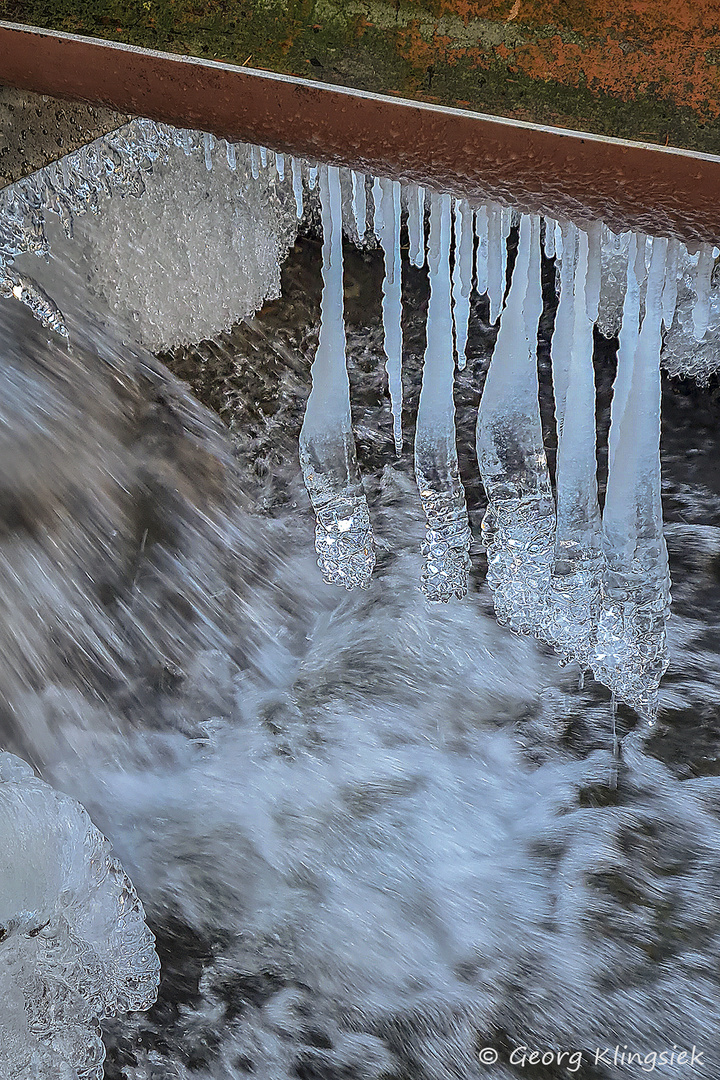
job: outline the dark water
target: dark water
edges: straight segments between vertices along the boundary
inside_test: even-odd
[[[383,367],[380,309],[382,261],[377,252],[346,249],[346,314],[356,440],[379,549],[371,590],[349,595],[323,584],[314,562],[312,514],[298,469],[297,444],[317,332],[320,289],[319,245],[310,235],[299,238],[284,267],[282,296],[226,336],[162,358],[189,387],[126,337],[75,272],[70,245],[57,255],[73,352],[48,337],[18,305],[2,302],[0,586],[6,612],[0,642],[0,700],[3,743],[84,804],[115,847],[145,903],[165,972],[155,1009],[107,1026],[107,1080],[287,1080],[431,1080],[524,1077],[717,1076],[720,1059],[720,782],[718,778],[720,538],[719,392],[666,379],[663,394],[663,497],[673,584],[669,666],[654,730],[620,707],[621,759],[614,788],[608,691],[558,664],[547,649],[497,627],[477,542],[484,501],[473,456],[475,415],[494,339],[485,302],[474,295],[468,367],[457,376],[458,449],[474,533],[472,588],[465,601],[431,608],[418,591],[423,524],[410,458],[428,299],[425,274],[404,266],[406,454],[396,461]],[[540,365],[546,441],[551,461],[554,444],[548,346],[553,313],[552,267],[546,263]],[[599,445],[605,446],[615,345],[596,338]],[[661,1064],[659,1056],[694,1048],[694,1064]],[[521,1048],[546,1051],[547,1065],[529,1063]]]

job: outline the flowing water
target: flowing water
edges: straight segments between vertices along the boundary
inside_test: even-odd
[[[372,519],[377,562],[369,588],[348,593],[324,582],[316,566],[313,510],[304,486],[298,448],[317,343],[323,275],[316,208],[283,261],[280,296],[226,333],[154,356],[136,340],[88,269],[95,222],[71,241],[53,235],[51,263],[32,272],[63,314],[72,349],[12,299],[2,300],[0,586],[6,614],[0,632],[1,746],[21,756],[57,789],[79,800],[111,843],[143,901],[163,968],[155,1007],[105,1024],[106,1080],[435,1080],[525,1077],[717,1077],[720,1064],[720,737],[718,680],[720,573],[720,387],[663,377],[662,497],[674,598],[667,630],[670,662],[654,727],[620,704],[615,753],[610,692],[571,665],[561,668],[551,647],[497,625],[480,539],[486,503],[475,458],[476,416],[497,333],[497,298],[471,293],[466,366],[454,376],[458,467],[473,535],[467,597],[431,605],[420,590],[426,523],[413,469],[413,440],[426,348],[428,273],[403,259],[402,455],[387,392],[382,247],[344,243],[344,316],[355,450]],[[540,428],[549,471],[554,476],[556,440],[549,345],[557,306],[554,263],[543,256],[538,368]],[[604,499],[616,342],[594,332],[600,498]],[[491,209],[488,235],[510,232],[509,270],[515,262],[519,229]],[[187,249],[214,274],[216,251],[198,252],[196,232]],[[501,269],[491,244],[488,273],[494,282]],[[138,241],[138,279],[149,253]]]

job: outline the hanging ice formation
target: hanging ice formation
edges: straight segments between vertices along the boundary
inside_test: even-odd
[[[358,468],[351,422],[350,393],[346,362],[346,344],[343,307],[342,207],[339,169],[330,165],[320,170],[320,192],[323,238],[323,285],[319,339],[312,370],[312,386],[300,436],[300,457],[304,480],[316,514],[316,549],[319,566],[326,580],[349,589],[368,586],[375,561],[374,546],[367,505]]]
[[[637,259],[628,263],[628,295],[632,294],[623,324],[613,404],[606,501],[603,514],[603,540],[605,564],[595,655],[592,666],[596,678],[611,688],[617,699],[625,701],[652,721],[657,713],[658,686],[668,664],[665,629],[670,599],[670,583],[660,495],[660,367],[662,296],[666,265],[667,239],[653,239],[642,326],[637,333],[635,319],[639,284],[636,273]]]
[[[385,270],[383,285],[383,312],[384,346],[387,359],[386,364],[393,422],[393,434],[396,452],[399,457],[402,451],[402,283],[400,240],[401,219],[399,182],[385,178],[375,179],[373,188],[374,206],[374,229],[384,252]]]
[[[488,560],[487,581],[492,592],[498,620],[521,634],[535,633],[543,625],[553,556],[555,509],[543,441],[538,395],[537,350],[538,325],[542,307],[540,272],[540,218],[525,216],[521,220],[517,261],[480,403],[476,440],[478,464],[489,502],[482,527]]]
[[[474,235],[473,228],[473,213],[466,200],[455,200],[454,201],[454,226],[455,254],[452,278],[453,318],[458,367],[464,370],[466,363],[466,352],[470,314],[470,296],[472,288]]]
[[[488,578],[499,619],[518,632],[535,634],[551,644],[563,659],[588,667],[622,699],[652,716],[665,660],[664,630],[669,600],[669,584],[659,508],[658,405],[659,367],[704,381],[720,367],[720,275],[717,249],[707,242],[690,249],[678,240],[660,241],[626,231],[616,235],[600,221],[583,226],[547,217],[542,228],[542,252],[555,262],[559,299],[551,348],[558,440],[556,497],[551,489],[539,415],[536,340],[542,301],[540,285],[541,227],[538,217],[521,217],[518,252],[507,297],[507,242],[513,219],[510,209],[495,202],[471,206],[466,200],[431,194],[429,249],[430,296],[422,388],[416,428],[415,464],[427,525],[420,587],[430,600],[463,595],[467,587],[470,536],[455,447],[452,361],[454,344],[459,368],[465,364],[472,287],[488,299],[490,324],[500,324],[478,416],[477,455],[489,502],[482,530],[488,551]],[[267,165],[281,200],[301,220],[319,180],[324,252],[322,322],[301,446],[303,470],[316,512],[318,561],[327,579],[348,587],[368,584],[374,560],[368,510],[359,475],[351,429],[342,298],[342,232],[366,246],[368,225],[367,184],[375,194],[373,226],[384,257],[383,328],[395,447],[402,450],[402,214],[406,215],[409,262],[418,269],[426,264],[426,189],[349,170],[345,222],[342,218],[340,173],[313,163],[268,152],[265,148],[225,143],[227,166],[256,179]],[[0,192],[0,297],[24,301],[46,326],[67,335],[61,311],[13,259],[25,251],[48,255],[45,215],[55,213],[70,236],[75,215],[98,210],[102,194],[142,195],[144,175],[171,144],[204,156],[208,168],[220,166],[213,137],[138,120]],[[593,328],[620,339],[608,450],[609,472],[606,507],[600,528],[595,469]]]
[[[102,1080],[105,1053],[99,1026],[100,1020],[123,1012],[148,1009],[156,999],[159,980],[159,962],[139,898],[119,863],[110,855],[109,846],[80,805],[36,778],[27,764],[8,752],[0,752],[0,1037],[0,1074],[7,1080],[54,1080],[58,1077]]]
[[[469,552],[470,534],[463,487],[459,477],[455,425],[450,266],[451,200],[449,195],[432,194],[430,200],[429,268],[430,280],[430,296],[427,319],[427,339],[415,437],[415,472],[426,521],[426,537],[422,549],[424,561],[420,586],[428,600],[446,602],[453,596],[460,598],[466,595],[470,565]]]
[[[545,619],[539,634],[567,661],[576,660],[583,670],[590,667],[594,654],[594,637],[598,611],[601,568],[600,517],[596,477],[595,388],[593,362],[593,320],[588,313],[588,307],[596,316],[595,285],[590,270],[590,244],[588,234],[570,225],[563,232],[563,258],[561,294],[552,343],[553,376],[558,434],[556,477],[557,518],[553,561]]]

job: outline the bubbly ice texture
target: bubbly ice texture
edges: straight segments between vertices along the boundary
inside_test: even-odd
[[[669,241],[674,248],[669,248],[666,284],[663,294],[664,322],[667,330],[662,348],[662,365],[671,376],[693,377],[703,385],[720,369],[720,277],[714,252],[700,251],[694,256],[690,256],[685,248],[676,241]],[[671,308],[675,318],[669,322],[665,314],[665,306]]]
[[[67,338],[62,312],[26,270],[20,279],[10,263],[21,253],[51,254],[52,217],[58,217],[67,235],[73,234],[85,252],[88,279],[92,289],[107,297],[111,312],[128,323],[134,337],[155,350],[209,338],[257,311],[265,300],[279,295],[281,264],[298,229],[285,185],[268,172],[260,180],[253,151],[242,145],[228,147],[225,161],[213,157],[216,142],[211,134],[181,130],[143,120],[136,120],[0,192],[0,295],[13,296],[27,304],[42,323]]]
[[[143,906],[118,861],[110,856],[110,846],[78,803],[42,782],[20,758],[0,750],[0,1068],[4,1080],[52,1080],[61,1077],[102,1080],[105,1053],[97,1021],[120,1013],[148,1009],[156,998],[159,981],[159,964],[153,936],[145,924]]]
[[[565,234],[563,246],[563,288],[567,288],[562,314],[564,319],[569,308],[572,325],[568,362],[563,364],[553,337],[553,385],[564,387],[564,395],[558,411],[558,446],[556,472],[557,518],[553,565],[548,598],[546,619],[540,635],[559,652],[565,661],[576,660],[582,668],[590,667],[598,609],[602,557],[600,539],[600,511],[598,502],[595,419],[595,387],[593,363],[593,322],[587,310],[594,311],[595,296],[587,297],[596,286],[589,274],[591,237],[581,229],[578,236],[579,251],[575,273],[575,237]],[[565,273],[566,264],[572,268],[572,273]],[[556,366],[560,375],[556,383]]]
[[[670,582],[662,516],[660,464],[660,365],[662,301],[668,240],[654,238],[647,284],[645,314],[639,332],[634,329],[639,287],[637,276],[638,259],[632,260],[633,248],[644,249],[644,240],[630,246],[625,314],[619,352],[609,442],[609,468],[603,519],[603,544],[605,559],[595,657],[592,664],[595,677],[611,688],[617,699],[625,701],[652,721],[657,713],[658,685],[667,667],[666,623],[670,600]]]
[[[374,544],[366,500],[357,463],[352,427],[349,383],[346,364],[346,345],[343,294],[342,206],[339,169],[333,166],[320,168],[320,194],[323,236],[323,285],[319,338],[312,369],[312,386],[300,435],[299,449],[304,481],[316,513],[316,549],[319,567],[328,582],[350,589],[368,587],[375,562]]]
[[[402,383],[402,274],[400,244],[401,218],[400,182],[385,178],[376,178],[373,185],[374,207],[374,229],[384,252],[385,272],[383,283],[383,315],[384,347],[387,359],[386,367],[393,420],[393,434],[397,456],[402,452],[402,402],[403,398]]]
[[[540,273],[540,226],[538,216],[521,217],[518,255],[479,409],[476,436],[477,460],[489,503],[481,528],[488,558],[488,580],[499,621],[521,635],[538,633],[545,618],[555,530],[555,509],[543,440],[538,394],[537,351],[538,324],[542,308]]]
[[[427,600],[446,602],[453,597],[462,598],[467,591],[470,562],[469,554],[470,536],[464,490],[459,475],[456,440],[453,392],[454,378],[450,267],[451,223],[451,196],[432,193],[430,197],[430,226],[428,252],[430,292],[427,320],[427,339],[415,437],[415,472],[426,521],[426,534],[422,549],[424,561],[420,585]]]

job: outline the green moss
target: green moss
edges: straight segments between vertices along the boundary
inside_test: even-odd
[[[720,149],[720,122],[705,123],[693,110],[645,93],[630,102],[615,96],[512,73],[492,48],[510,32],[504,24],[478,22],[472,30],[475,42],[466,49],[468,31],[459,19],[442,18],[435,28],[433,1],[367,0],[362,5],[334,0],[69,0],[0,0],[0,17],[7,20],[164,50],[252,66],[372,91],[399,95],[619,137],[634,138],[714,153]]]

